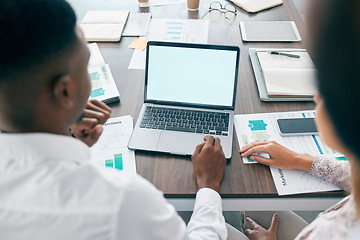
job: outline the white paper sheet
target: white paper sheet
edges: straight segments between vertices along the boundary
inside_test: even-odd
[[[98,46],[97,43],[92,43],[87,45],[89,49],[90,53],[90,57],[88,65],[88,68],[92,68],[100,66],[105,65],[105,62]]]
[[[156,6],[167,5],[183,3],[185,3],[188,1],[186,0],[150,0],[146,3],[139,3],[139,6],[142,7]]]
[[[273,140],[296,152],[303,152],[312,155],[322,155],[335,158],[338,160],[346,160],[341,153],[334,151],[323,142],[318,135],[306,136],[298,136],[284,137],[280,135],[276,120],[280,118],[290,118],[315,117],[315,111],[297,111],[295,112],[282,112],[276,113],[254,114],[235,115],[234,122],[239,144],[242,147],[256,140]],[[300,170],[286,170],[275,168],[270,168],[277,190],[279,195],[286,195],[304,193],[327,191],[339,190],[339,188],[329,183],[322,179],[312,176],[308,173]],[[248,158],[243,158],[244,164],[258,163]],[[266,154],[260,153],[264,157],[270,157]]]
[[[296,111],[294,112],[283,112],[259,114],[251,114],[235,115],[234,120],[235,127],[240,147],[242,147],[256,140],[266,140],[271,141],[273,140],[296,152],[300,153],[305,152],[311,155],[325,155],[333,157],[339,157],[343,155],[333,150],[322,141],[318,135],[304,136],[296,136],[284,137],[280,135],[276,120],[280,118],[290,118],[315,117],[315,111]],[[257,163],[248,158],[243,158],[243,163]]]
[[[152,18],[149,28],[149,34],[146,40],[153,41],[178,42],[194,43],[207,44],[209,23],[208,20],[181,19],[156,19]],[[135,50],[129,65],[128,69],[145,69],[146,51]]]
[[[278,168],[270,167],[273,179],[279,195],[288,195],[305,193],[320,192],[340,190],[340,188],[328,182],[323,179],[313,176],[308,173],[304,171],[292,169],[282,169]]]
[[[121,117],[111,118],[104,124],[104,129],[97,143],[91,147],[91,159],[101,164],[105,167],[105,162],[109,163],[107,167],[111,167],[110,164],[112,161],[112,168],[117,168],[121,174],[134,175],[136,174],[136,170],[135,155],[134,151],[128,149],[127,147],[133,128],[133,118],[130,116],[125,116]]]

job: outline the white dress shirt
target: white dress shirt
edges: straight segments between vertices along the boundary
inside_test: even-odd
[[[79,140],[66,136],[42,133],[33,133],[29,134],[0,134],[0,239],[54,240],[59,239],[89,240],[94,239],[122,239],[126,240],[147,239],[164,239],[168,240],[193,239],[226,239],[227,235],[226,226],[222,214],[221,199],[218,193],[210,189],[204,188],[197,192],[194,211],[191,219],[187,227],[179,216],[173,206],[168,203],[161,192],[140,176],[127,176],[113,169],[107,168],[91,161],[89,148]]]

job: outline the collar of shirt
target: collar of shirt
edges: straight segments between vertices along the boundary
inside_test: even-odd
[[[79,140],[68,136],[46,133],[2,133],[0,136],[0,150],[1,154],[0,161],[0,170],[7,170],[24,166],[30,164],[36,164],[46,160],[70,160],[75,162],[90,161],[90,148],[85,144]]]

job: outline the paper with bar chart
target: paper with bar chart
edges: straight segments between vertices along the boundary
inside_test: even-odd
[[[103,125],[104,129],[97,143],[91,147],[92,160],[100,163],[105,167],[113,168],[118,170],[123,173],[130,175],[136,174],[136,170],[135,157],[134,151],[128,149],[127,146],[129,140],[133,129],[133,120],[131,116],[124,116],[122,117],[111,118]]]
[[[149,34],[146,39],[149,41],[180,42],[191,43],[195,43],[206,44],[208,38],[209,20],[189,19],[160,19],[152,18],[149,28]],[[135,50],[133,54],[132,58],[129,64],[129,69],[145,69],[146,51],[140,50]]]
[[[275,141],[288,148],[296,152],[303,153],[307,153],[314,156],[321,155],[333,158],[342,161],[347,160],[342,154],[333,150],[322,141],[318,135],[302,136],[293,136],[285,137],[281,136],[277,124],[277,119],[282,118],[298,118],[315,117],[315,111],[297,111],[295,112],[285,112],[273,113],[236,115],[234,118],[234,122],[237,136],[240,147],[242,147],[254,141],[259,140]],[[270,167],[271,172],[279,195],[283,195],[314,192],[338,190],[340,189],[324,180],[311,175],[306,172],[298,170],[293,170],[274,168]],[[248,157],[242,159],[245,164],[258,163]],[[264,153],[259,153],[264,157],[268,157],[270,156]]]

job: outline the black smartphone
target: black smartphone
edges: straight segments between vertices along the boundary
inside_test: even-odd
[[[280,134],[284,136],[299,135],[317,135],[318,133],[314,119],[315,118],[290,118],[288,119],[277,119],[278,126],[279,128]]]

